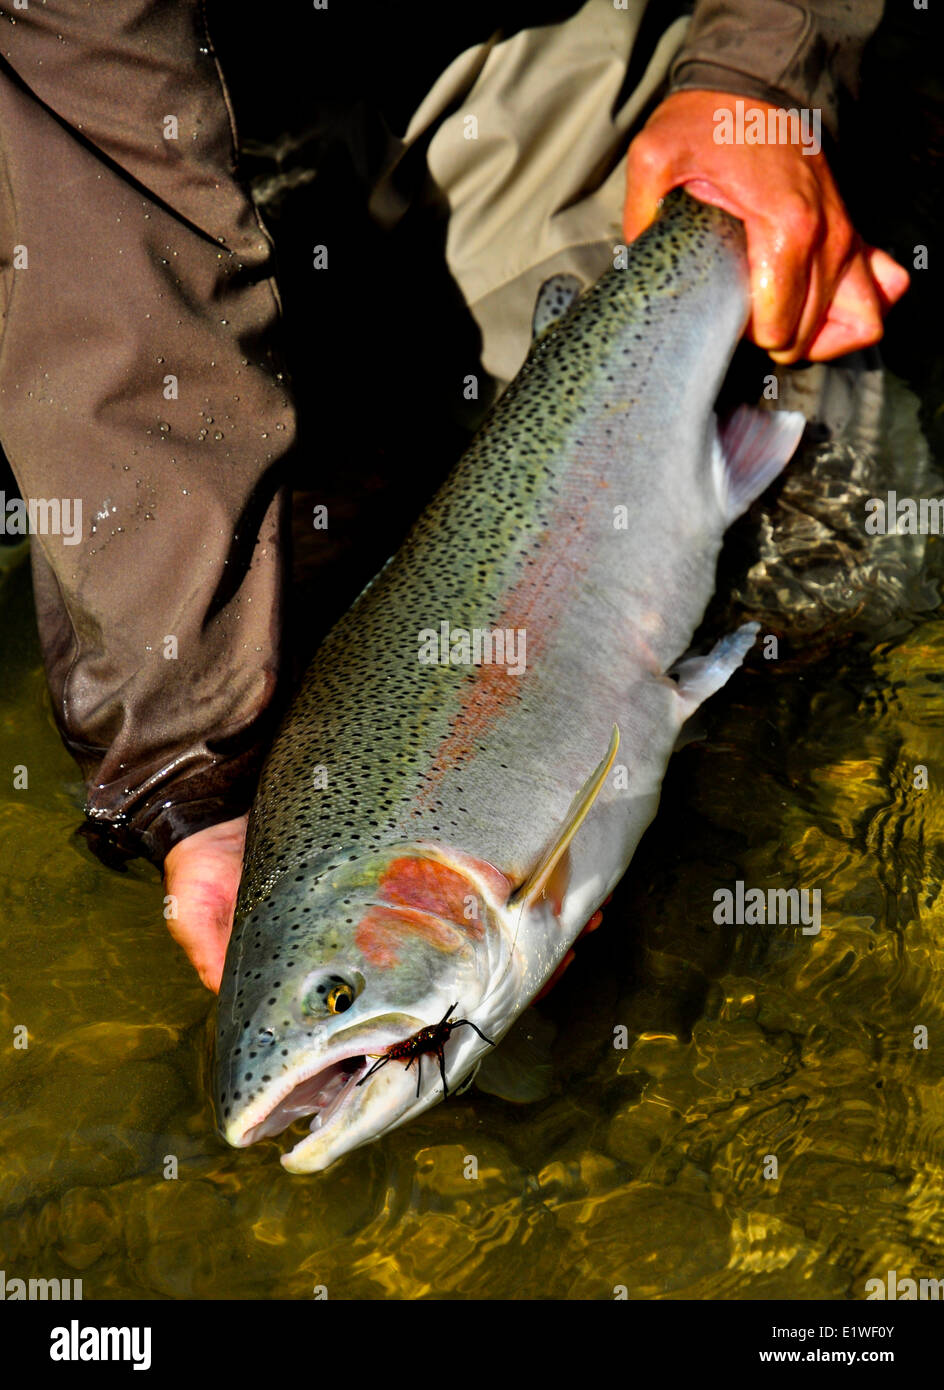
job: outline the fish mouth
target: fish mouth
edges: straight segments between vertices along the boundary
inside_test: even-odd
[[[319,1070],[296,1084],[282,1100],[278,1101],[264,1118],[243,1133],[238,1146],[248,1146],[262,1139],[276,1137],[301,1118],[311,1116],[309,1128],[312,1132],[321,1129],[342,1104],[345,1098],[366,1072],[370,1063],[366,1054],[350,1056]]]
[[[287,1074],[272,1081],[237,1120],[230,1121],[222,1132],[228,1143],[238,1148],[247,1147],[261,1140],[277,1137],[302,1118],[310,1118],[309,1133],[318,1134],[344,1110],[360,1082],[377,1059],[393,1044],[399,1042],[424,1026],[420,1020],[401,1016],[394,1027],[352,1037],[346,1046],[336,1046],[329,1055],[314,1062],[301,1062]]]

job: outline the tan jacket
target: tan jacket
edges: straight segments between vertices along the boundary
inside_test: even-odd
[[[450,269],[483,334],[483,367],[504,385],[515,375],[527,352],[532,309],[541,283],[553,273],[571,272],[587,283],[597,278],[611,260],[613,244],[620,241],[625,185],[622,161],[630,139],[656,101],[669,90],[711,88],[799,107],[820,107],[826,130],[837,132],[840,94],[855,89],[862,48],[882,17],[882,0],[843,5],[833,0],[702,0],[692,21],[684,15],[668,23],[642,64],[635,47],[643,20],[662,7],[639,0],[586,0],[567,21],[519,31],[505,40],[500,33],[458,55],[415,112],[370,201],[377,218],[392,226],[409,206],[398,193],[397,172],[410,150],[424,141],[429,174],[451,207],[446,252]],[[633,57],[641,69],[635,86],[626,92],[626,74]]]

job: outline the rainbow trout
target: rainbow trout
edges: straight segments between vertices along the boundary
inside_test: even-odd
[[[270,752],[252,810],[244,869],[219,1002],[217,1113],[224,1138],[241,1148],[309,1117],[309,1132],[281,1160],[291,1173],[319,1170],[427,1109],[464,1080],[548,981],[587,921],[618,883],[657,807],[663,775],[684,720],[738,668],[758,629],[748,624],[704,656],[682,659],[711,595],[723,532],[785,465],[803,429],[802,415],[741,410],[720,430],[712,407],[750,307],[742,224],[679,191],[668,197],[656,222],[593,287],[578,297],[568,276],[547,283],[536,312],[537,335],[527,360],[403,545],[325,639]]]

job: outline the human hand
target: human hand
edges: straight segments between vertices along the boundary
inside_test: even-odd
[[[176,898],[177,917],[167,920],[170,933],[185,952],[207,988],[218,993],[222,976],[226,950],[231,932],[242,865],[248,816],[244,816],[208,827],[182,839],[167,854],[164,865],[165,893]]]
[[[742,100],[767,111],[767,104],[717,91],[685,91],[672,94],[660,105],[628,149],[624,233],[628,242],[636,238],[654,218],[659,200],[673,188],[683,184],[693,196],[731,212],[745,223],[753,310],[745,333],[778,363],[826,360],[875,343],[882,337],[884,316],[910,285],[907,271],[880,249],[866,245],[853,228],[823,154],[804,154],[798,144],[733,145],[715,143],[716,113]]]

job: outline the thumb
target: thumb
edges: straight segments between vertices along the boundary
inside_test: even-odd
[[[623,221],[624,236],[628,244],[637,238],[655,218],[660,200],[680,180],[676,178],[672,157],[662,141],[643,131],[629,147],[626,167],[627,191]]]

